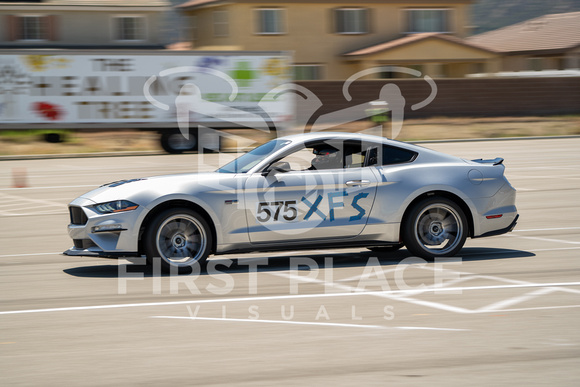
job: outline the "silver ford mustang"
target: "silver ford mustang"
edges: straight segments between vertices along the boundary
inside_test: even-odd
[[[71,222],[67,229],[75,245],[64,254],[82,256],[125,257],[146,255],[149,265],[157,258],[165,271],[189,272],[194,265],[204,263],[209,255],[247,252],[338,247],[366,247],[372,250],[394,250],[404,246],[414,255],[425,258],[456,255],[463,246],[467,237],[475,238],[506,233],[514,228],[518,217],[515,205],[515,190],[504,176],[503,159],[469,161],[414,145],[362,134],[320,132],[278,138],[258,147],[211,173],[194,173],[125,180],[104,185],[72,201],[69,206]]]

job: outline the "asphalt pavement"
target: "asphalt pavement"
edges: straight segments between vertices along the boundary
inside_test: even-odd
[[[406,249],[390,253],[375,253],[362,248],[217,256],[211,258],[212,272],[199,275],[168,277],[145,268],[141,259],[119,260],[65,256],[60,253],[72,245],[65,229],[69,221],[67,202],[94,187],[120,179],[212,169],[232,159],[233,154],[144,156],[0,161],[0,385],[86,385],[327,386],[419,385],[440,386],[580,386],[580,184],[580,138],[427,144],[429,148],[470,159],[504,157],[508,179],[518,191],[519,224],[511,234],[468,241],[458,257],[427,262],[410,256]]]

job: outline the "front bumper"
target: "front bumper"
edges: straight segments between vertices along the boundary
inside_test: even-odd
[[[107,214],[101,214],[93,210],[94,201],[80,197],[70,203],[71,222],[68,226],[68,232],[74,243],[73,247],[63,253],[72,256],[96,256],[105,257],[136,256],[138,249],[139,225],[143,215],[143,206],[131,211]]]
[[[63,252],[64,255],[71,256],[87,256],[91,257],[112,258],[138,257],[141,255],[137,252],[116,252],[118,253],[110,252],[105,252],[95,247],[87,249],[83,249],[73,247]]]

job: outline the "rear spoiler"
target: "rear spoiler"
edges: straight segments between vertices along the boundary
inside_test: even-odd
[[[488,164],[499,165],[503,163],[504,159],[499,157],[498,157],[494,159],[476,159],[471,161],[479,163],[484,164]]]

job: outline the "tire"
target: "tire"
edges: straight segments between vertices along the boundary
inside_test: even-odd
[[[391,245],[385,246],[381,246],[369,247],[368,249],[374,252],[381,252],[379,253],[386,252],[392,252],[397,251],[402,248],[405,245],[400,243],[398,244]]]
[[[210,253],[212,245],[212,234],[209,226],[205,219],[196,212],[186,208],[175,208],[163,211],[154,218],[147,227],[144,236],[144,247],[148,265],[153,266],[155,259],[160,259],[162,272],[184,274],[191,273],[196,264],[203,268]]]
[[[59,143],[64,142],[63,138],[60,133],[51,133],[53,132],[44,134],[44,138],[45,142],[52,143]]]
[[[463,211],[455,202],[443,197],[429,197],[414,205],[403,221],[402,236],[405,245],[412,254],[419,257],[430,259],[437,257],[452,256],[458,253],[465,243],[468,232],[468,225],[466,217]]]
[[[189,133],[189,139],[187,139],[178,131],[171,131],[163,132],[160,140],[162,148],[167,152],[173,154],[180,154],[184,152],[194,150],[197,146],[197,133]]]

